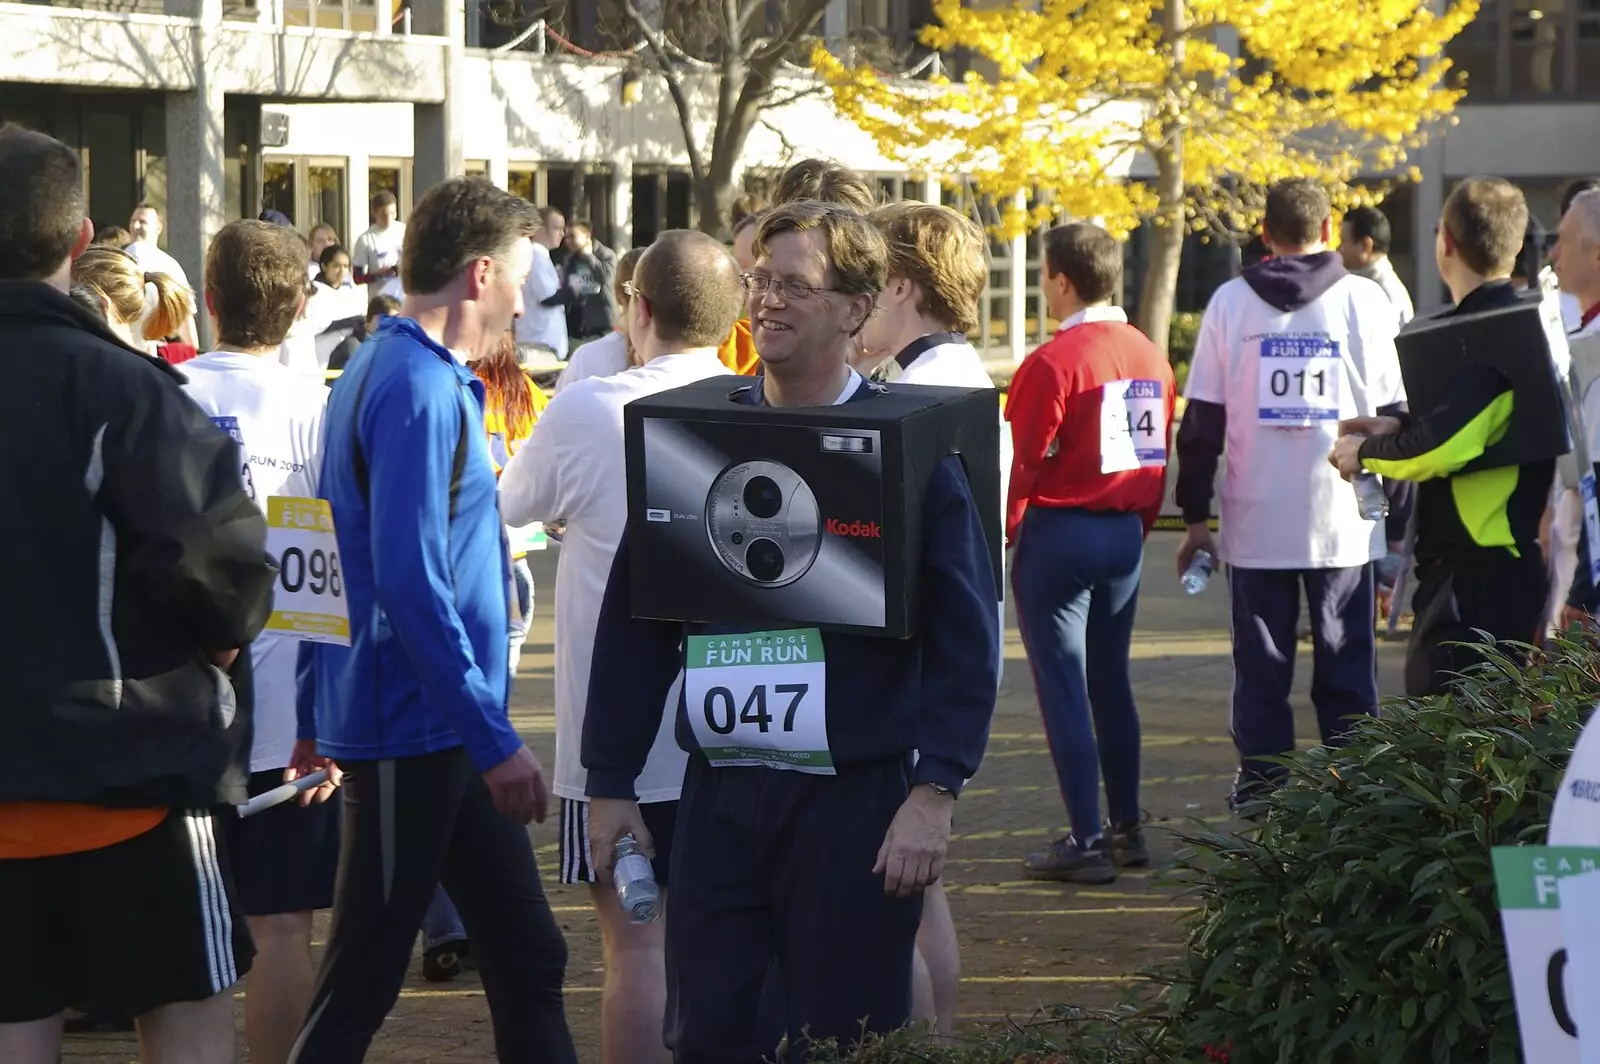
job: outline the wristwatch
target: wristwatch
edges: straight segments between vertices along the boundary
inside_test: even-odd
[[[932,789],[935,794],[940,796],[955,795],[954,789],[932,781],[925,781],[924,785]]]

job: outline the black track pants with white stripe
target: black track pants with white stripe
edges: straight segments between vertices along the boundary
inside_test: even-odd
[[[576,1055],[564,1012],[562,988],[567,956],[566,943],[545,897],[527,831],[497,811],[487,786],[460,748],[436,754],[374,762],[340,762],[344,770],[342,847],[331,932],[310,1012],[291,1056],[291,1064],[353,1064],[362,1060],[375,1033],[396,1002],[411,959],[414,941],[436,885],[442,883],[461,914],[486,991],[500,1064],[576,1064]]]

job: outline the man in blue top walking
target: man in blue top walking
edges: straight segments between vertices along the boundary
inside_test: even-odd
[[[330,396],[320,491],[333,510],[352,646],[317,649],[314,713],[303,703],[296,763],[321,753],[344,767],[345,817],[334,921],[311,1009],[294,1048],[290,1064],[359,1062],[399,994],[423,914],[441,881],[461,913],[479,959],[501,1061],[576,1062],[561,998],[567,946],[542,891],[525,824],[545,817],[547,791],[541,768],[509,723],[507,649],[509,562],[483,423],[484,388],[466,364],[491,352],[519,313],[539,217],[532,205],[480,179],[453,179],[431,189],[417,205],[407,226],[400,267],[407,301],[353,356]]]

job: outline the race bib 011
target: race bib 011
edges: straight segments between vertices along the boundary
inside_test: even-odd
[[[273,610],[265,629],[310,640],[348,646],[351,640],[348,610],[330,505],[326,500],[294,497],[270,497],[267,501],[267,549],[279,567]]]
[[[1319,422],[1339,421],[1342,370],[1339,346],[1336,341],[1320,337],[1269,336],[1262,339],[1259,363],[1258,398],[1260,423],[1281,427],[1314,425]]]
[[[825,775],[836,775],[826,732],[826,671],[821,631],[812,628],[709,636],[690,636],[686,642],[684,696],[689,719],[705,757],[713,767],[753,766]]]
[[[1141,379],[1124,379],[1106,383],[1102,389],[1101,422],[1101,473],[1106,474],[1143,468],[1164,467],[1167,462],[1167,431],[1165,399],[1161,382]]]

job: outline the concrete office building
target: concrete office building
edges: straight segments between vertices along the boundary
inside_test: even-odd
[[[558,0],[541,4],[569,43],[497,22],[491,0],[55,0],[54,4],[0,3],[0,118],[43,130],[81,149],[92,216],[98,224],[125,224],[134,204],[148,200],[165,210],[167,249],[198,279],[205,243],[226,221],[274,207],[304,231],[327,221],[347,245],[367,227],[367,202],[380,187],[397,193],[403,218],[417,192],[451,173],[478,172],[532,199],[593,221],[598,238],[618,249],[647,241],[662,229],[695,224],[695,210],[677,115],[660,80],[646,74],[633,92],[623,92],[623,60],[580,54],[617,47],[604,28],[613,0]],[[1440,289],[1432,261],[1432,224],[1453,181],[1477,172],[1496,172],[1524,184],[1539,220],[1553,231],[1559,191],[1573,177],[1600,173],[1600,93],[1600,12],[1559,0],[1484,0],[1482,15],[1450,51],[1474,81],[1459,124],[1423,153],[1421,185],[1399,191],[1388,206],[1396,231],[1395,259],[1422,307],[1438,305]],[[743,158],[751,187],[794,158],[821,155],[875,175],[885,196],[941,200],[986,213],[968,194],[883,159],[867,136],[814,97],[763,114]],[[1049,328],[1038,291],[1039,239],[995,242],[983,337],[994,354],[1023,355]],[[831,39],[872,38],[916,55],[915,34],[928,17],[929,0],[831,0],[821,29]],[[1191,241],[1180,281],[1179,309],[1199,309],[1237,262],[1231,250]],[[1136,302],[1143,242],[1130,245],[1128,302]],[[700,103],[714,107],[712,85],[690,81]]]

